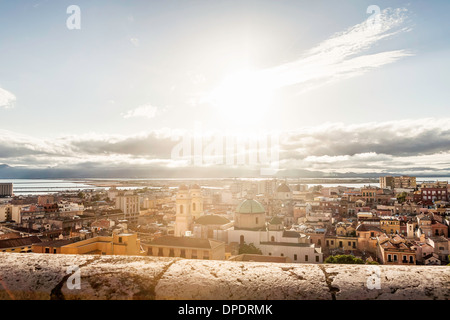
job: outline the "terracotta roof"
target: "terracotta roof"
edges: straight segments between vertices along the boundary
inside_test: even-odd
[[[284,231],[283,233],[283,237],[290,238],[300,238],[300,234],[298,232],[294,231]]]
[[[70,239],[66,239],[58,240],[47,241],[36,244],[35,244],[36,246],[45,247],[60,247],[76,242],[80,241],[80,238],[74,238]]]
[[[270,220],[269,224],[273,225],[282,224],[283,222],[284,221],[280,218],[276,216],[274,217]]]
[[[289,187],[286,183],[282,183],[282,185],[281,183],[277,189],[277,192],[291,192],[290,188]]]
[[[216,215],[206,215],[202,216],[196,220],[195,221],[196,224],[209,225],[221,225],[225,224],[230,223],[230,220],[226,218]]]
[[[148,243],[148,245],[156,245],[176,247],[185,247],[198,248],[211,249],[212,247],[210,240],[198,238],[182,237],[167,236],[163,236],[156,239]]]
[[[29,236],[31,237],[27,237],[14,239],[1,240],[0,243],[0,248],[2,249],[20,247],[25,246],[29,246],[36,243],[41,243],[42,241],[36,236]]]
[[[360,224],[356,229],[356,231],[364,232],[367,231],[373,231],[383,233],[383,231],[379,228],[375,226],[371,225],[364,224]]]

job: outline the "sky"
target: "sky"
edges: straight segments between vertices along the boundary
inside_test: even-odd
[[[316,176],[342,174],[379,174],[450,175],[450,112],[448,107],[450,75],[450,23],[448,17],[450,1],[367,1],[235,0],[107,1],[0,1],[0,166],[0,178],[34,173],[33,177],[105,176],[144,177],[270,175]],[[73,11],[67,9],[72,5],[79,7],[79,16]],[[68,28],[77,21],[79,28]]]

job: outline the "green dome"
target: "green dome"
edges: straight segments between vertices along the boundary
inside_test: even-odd
[[[237,207],[237,213],[245,214],[246,213],[265,213],[265,210],[263,205],[262,204],[255,200],[248,199],[244,201]]]

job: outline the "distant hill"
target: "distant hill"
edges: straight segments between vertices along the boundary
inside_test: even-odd
[[[130,167],[126,168],[116,167],[87,166],[83,168],[76,167],[72,168],[39,168],[17,167],[10,166],[6,164],[0,164],[0,178],[5,179],[44,179],[81,178],[182,178],[227,178],[234,177],[238,178],[259,177],[265,177],[269,178],[273,176],[262,176],[259,170],[247,170],[240,168],[223,167],[207,168],[206,167],[180,168],[142,167]],[[287,170],[280,170],[274,177],[282,178],[286,177],[291,178],[376,178],[387,175],[402,175],[395,173],[355,173],[351,172],[330,174],[318,171],[312,171],[301,169],[291,169]],[[434,176],[429,174],[422,176],[430,177]],[[442,175],[436,175],[435,177],[442,177]]]

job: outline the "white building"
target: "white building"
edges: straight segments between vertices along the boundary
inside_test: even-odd
[[[10,204],[6,205],[0,206],[0,222],[10,221],[14,221],[17,223],[21,223],[21,206],[13,205]]]
[[[118,195],[116,198],[116,206],[115,204],[116,209],[120,209],[124,214],[125,219],[129,221],[131,223],[136,223],[138,219],[140,212],[140,203],[139,196],[137,195],[129,195],[121,194],[123,195]]]
[[[247,199],[240,204],[235,213],[235,219],[234,228],[228,231],[228,243],[240,243],[253,244],[262,251],[263,255],[289,257],[295,263],[323,263],[323,254],[320,248],[311,243],[309,237],[296,231],[288,231],[283,227],[281,218],[277,217],[272,218],[268,224],[266,220],[265,210],[262,204],[255,200]]]
[[[193,232],[193,222],[204,214],[203,209],[203,199],[201,189],[198,185],[194,185],[189,188],[185,185],[179,187],[178,192],[176,196],[176,213],[174,235],[177,237],[181,237],[186,235],[186,232]]]

